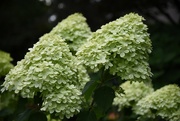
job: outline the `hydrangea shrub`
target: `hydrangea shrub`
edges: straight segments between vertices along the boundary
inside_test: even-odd
[[[11,61],[14,59],[11,58],[9,53],[2,51],[0,51],[0,77],[6,75],[9,71],[11,69],[14,67],[12,63],[11,65]]]
[[[85,69],[81,65],[77,65],[77,59],[73,56],[68,47],[68,46],[60,36],[52,34],[46,34],[40,38],[39,42],[36,43],[33,48],[29,49],[30,50],[21,61],[18,62],[16,66],[12,69],[6,77],[4,82],[2,91],[5,90],[13,91],[16,93],[20,93],[22,97],[28,98],[32,98],[39,92],[41,93],[43,101],[42,110],[48,111],[51,113],[56,112],[62,119],[65,115],[68,118],[79,112],[81,108],[82,99],[81,95],[81,91],[85,84],[89,79]]]
[[[176,85],[168,85],[154,92],[152,85],[145,84],[144,82],[150,82],[152,74],[148,62],[149,55],[152,49],[151,44],[147,30],[147,26],[143,22],[144,18],[135,13],[131,13],[124,16],[103,26],[95,32],[91,33],[90,29],[86,22],[86,18],[80,13],[75,13],[60,22],[57,26],[53,28],[51,32],[42,36],[38,42],[30,49],[22,60],[18,62],[16,66],[6,75],[1,91],[3,92],[7,90],[20,95],[24,98],[33,98],[38,95],[42,103],[41,107],[37,112],[50,120],[52,119],[55,113],[61,119],[73,117],[76,114],[78,121],[92,120],[95,121],[102,118],[112,105],[112,102],[119,107],[119,112],[122,108],[132,106],[132,110],[138,115],[154,118],[154,117],[159,116],[171,121],[178,121],[180,118],[180,88]],[[115,81],[111,81],[116,77],[111,75],[116,75],[121,77],[121,79],[127,81],[120,85],[120,89],[124,90],[125,94],[119,93],[123,90],[114,92]],[[8,54],[3,55],[0,50],[0,56],[4,57],[0,61],[0,67],[7,66],[12,68],[12,64],[8,65],[11,60],[12,60]],[[96,72],[95,76],[90,79],[86,69]],[[41,113],[44,111],[49,113]],[[0,74],[2,73],[0,69]],[[108,79],[112,77],[113,79]]]
[[[148,62],[148,57],[151,52],[151,42],[149,38],[149,35],[147,31],[147,26],[141,22],[145,19],[137,14],[131,13],[122,17],[103,26],[95,32],[88,38],[88,42],[86,43],[78,50],[77,55],[78,59],[81,60],[80,63],[84,64],[86,67],[96,72],[100,70],[103,67],[110,70],[109,73],[114,75],[116,74],[125,80],[136,81],[150,80],[150,76],[152,75],[150,69]]]
[[[68,42],[69,47],[72,52],[76,52],[81,45],[86,42],[88,37],[91,35],[91,31],[87,23],[86,24],[86,19],[83,15],[79,13],[74,13],[76,14],[73,14],[69,16],[65,19],[58,23],[58,25],[55,25],[57,26],[53,28],[51,32],[52,34],[56,34],[60,36],[64,39],[67,44]]]
[[[123,108],[132,107],[141,99],[146,96],[153,92],[155,90],[149,85],[144,84],[146,83],[140,82],[135,82],[135,81],[133,82],[127,81],[123,83],[119,86],[124,90],[124,94],[120,93],[117,91],[116,91],[114,100],[113,104],[118,106],[118,109],[119,111],[123,109]]]
[[[138,101],[138,102],[134,108],[135,109],[133,109],[136,114],[141,116],[144,117],[154,118],[157,116],[159,116],[167,120],[172,121],[179,121],[180,117],[180,89],[177,85],[173,85],[171,84],[163,87],[150,94]]]

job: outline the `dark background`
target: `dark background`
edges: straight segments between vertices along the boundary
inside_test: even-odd
[[[180,78],[180,0],[48,0],[44,1],[36,0],[2,0],[0,6],[0,50],[4,51],[9,52],[14,59],[13,64],[16,65],[16,62],[22,59],[28,50],[33,44],[37,42],[39,37],[40,37],[44,34],[49,32],[56,24],[69,15],[78,12],[82,13],[87,19],[87,21],[92,31],[99,29],[101,25],[105,24],[122,16],[131,12],[135,12],[142,16],[146,19],[145,24],[147,24],[149,29],[150,36],[153,43],[153,51],[150,57],[150,63],[152,70],[154,74],[153,79],[154,88],[158,88],[167,84],[174,83],[179,84]]]

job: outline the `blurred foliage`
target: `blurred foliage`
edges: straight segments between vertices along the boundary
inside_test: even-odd
[[[151,37],[153,48],[152,54],[150,56],[150,63],[152,71],[154,75],[152,80],[155,87],[156,88],[158,88],[167,84],[172,84],[176,83],[176,84],[180,85],[180,42],[180,35],[177,33],[180,33],[180,27],[179,25],[175,26],[167,25],[160,26],[162,25],[152,25],[154,26],[149,26],[150,34],[151,32]]]
[[[153,85],[156,89],[168,84],[172,84],[174,83],[180,85],[180,33],[180,4],[179,0],[140,0],[136,1],[124,0],[110,0],[112,1],[104,0],[54,0],[50,2],[46,1],[30,0],[9,0],[7,1],[3,0],[0,5],[0,17],[1,15],[0,23],[1,27],[0,32],[0,50],[2,50],[10,53],[13,59],[13,64],[22,59],[29,48],[36,42],[37,42],[39,37],[48,32],[60,21],[72,13],[79,12],[83,14],[87,19],[92,31],[97,30],[102,25],[110,21],[114,20],[127,13],[132,12],[136,12],[145,17],[149,30],[153,47],[152,55],[151,53],[149,60],[152,71],[154,75],[153,78]],[[38,116],[45,121],[45,112],[39,112],[39,106],[37,108],[38,100],[27,99],[15,96],[10,93],[6,92],[0,95],[0,121],[11,121],[15,119],[19,121],[27,120],[30,115],[34,115],[38,120]],[[112,108],[107,116],[101,120],[117,121],[118,118],[121,121],[129,121],[135,118],[131,113],[131,109],[125,109],[119,113],[116,112],[116,108]],[[96,82],[91,81],[89,85],[92,88],[84,93],[91,95],[97,85]],[[98,112],[100,109],[96,109],[91,112],[83,111],[87,114],[82,114],[84,115],[94,117],[94,111]],[[0,80],[0,85],[4,80],[3,76]],[[50,120],[54,120],[55,116],[47,119]],[[160,118],[157,118],[157,121],[165,121]],[[98,75],[91,75],[96,79]],[[22,117],[24,113],[28,117]],[[74,121],[74,118],[68,120]]]
[[[11,58],[9,53],[4,52],[0,50],[0,77],[4,76],[8,73],[11,68],[13,68],[13,66],[10,62],[14,59]]]

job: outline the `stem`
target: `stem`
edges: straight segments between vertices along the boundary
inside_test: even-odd
[[[94,99],[93,99],[90,106],[89,110],[90,112],[93,108],[94,104]]]

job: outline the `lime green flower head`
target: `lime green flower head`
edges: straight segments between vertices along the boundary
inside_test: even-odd
[[[157,116],[159,116],[167,120],[172,121],[179,121],[180,117],[180,88],[176,85],[167,85],[157,90],[149,95],[145,97],[140,100],[139,101],[133,109],[136,114],[142,116],[142,117],[145,116],[150,118],[154,118]]]
[[[80,111],[80,105],[82,101],[81,92],[85,84],[89,79],[88,75],[85,70],[81,65],[77,65],[77,60],[72,54],[69,49],[67,44],[64,41],[59,35],[47,34],[40,38],[40,41],[35,44],[25,56],[25,58],[17,63],[17,64],[9,73],[6,77],[4,82],[2,91],[6,90],[13,91],[16,93],[20,93],[22,97],[28,98],[32,98],[40,91],[43,101],[42,110],[49,111],[51,113],[56,112],[62,119],[65,115],[68,118],[76,113]],[[67,111],[61,109],[63,104]],[[78,110],[72,110],[76,108]]]
[[[118,109],[119,111],[123,109],[123,108],[132,107],[141,99],[146,96],[153,92],[155,90],[149,85],[144,84],[146,83],[134,81],[133,82],[127,81],[120,85],[120,87],[124,90],[124,94],[120,93],[117,91],[116,91],[114,100],[113,104],[118,106]]]
[[[151,53],[151,42],[149,38],[149,34],[147,32],[147,26],[141,21],[144,20],[142,17],[136,14],[132,13],[129,14],[114,21],[102,26],[101,29],[100,29],[93,33],[91,37],[88,38],[88,42],[86,43],[78,50],[77,55],[80,61],[80,63],[82,63],[88,68],[96,72],[97,71],[101,68],[104,67],[105,69],[109,69],[111,74],[115,74],[119,75],[122,79],[131,81],[133,80],[138,81],[147,80],[151,80],[148,78],[152,75],[150,69],[148,62],[149,53]]]
[[[9,71],[12,67],[13,69],[13,66],[10,62],[13,60],[10,56],[10,54],[3,51],[0,51],[0,77],[6,75]]]
[[[69,16],[66,19],[62,20],[56,27],[55,26],[51,32],[51,34],[56,34],[61,36],[69,46],[69,47],[72,52],[76,52],[79,47],[84,43],[86,42],[88,37],[91,35],[91,31],[87,23],[86,24],[86,19],[83,15],[79,13],[74,13],[76,14],[73,14]]]
[[[46,111],[50,111],[48,112],[52,113],[56,112],[56,115],[63,119],[65,115],[67,119],[68,118],[72,117],[75,114],[79,113],[81,108],[81,104],[83,101],[81,95],[81,90],[78,89],[76,85],[70,84],[66,84],[65,86],[64,84],[62,88],[60,84],[60,89],[58,90],[56,90],[51,93],[50,92],[45,95],[44,97],[43,106],[41,110]]]

